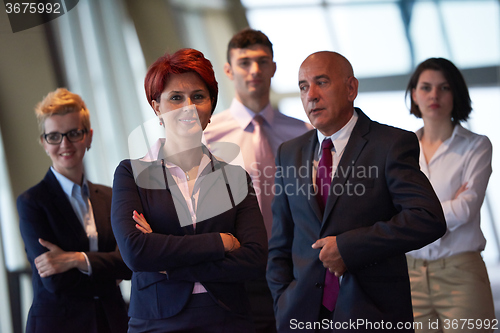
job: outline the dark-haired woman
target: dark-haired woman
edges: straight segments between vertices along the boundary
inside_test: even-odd
[[[464,128],[460,123],[467,120],[472,109],[467,85],[460,72],[452,62],[442,58],[430,58],[420,64],[416,69],[410,80],[406,92],[411,98],[411,113],[423,120],[425,126],[416,132],[421,146],[420,163],[422,171],[426,174],[441,202],[447,224],[447,232],[442,238],[418,250],[408,253],[408,261],[412,292],[412,298],[415,321],[422,323],[423,332],[480,332],[492,330],[495,315],[490,284],[487,272],[481,253],[485,247],[486,241],[480,227],[480,210],[491,173],[492,145],[486,136],[476,134]],[[434,331],[430,322],[440,327]]]
[[[129,332],[253,332],[253,325],[249,312],[249,302],[245,293],[244,282],[261,275],[265,271],[267,255],[267,237],[262,217],[249,177],[242,168],[229,165],[215,158],[202,143],[202,134],[216,106],[218,89],[211,63],[198,50],[182,49],[173,54],[160,57],[149,69],[145,79],[145,89],[148,100],[165,131],[165,139],[158,141],[142,159],[122,161],[116,170],[113,190],[112,223],[119,247],[125,261],[133,271],[130,311]]]

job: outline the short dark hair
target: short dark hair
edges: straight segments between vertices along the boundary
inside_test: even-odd
[[[159,102],[162,93],[168,81],[171,74],[179,74],[193,72],[197,74],[206,85],[212,102],[212,114],[214,111],[217,103],[218,93],[218,84],[216,80],[212,65],[210,61],[204,57],[203,53],[194,49],[187,48],[179,50],[173,54],[166,53],[155,61],[149,68],[146,75],[144,83],[147,100],[152,107],[152,100]]]
[[[432,70],[439,71],[442,73],[450,87],[453,98],[453,107],[451,116],[453,124],[457,124],[462,121],[467,121],[472,110],[471,101],[467,85],[459,69],[449,60],[442,58],[429,58],[418,65],[410,79],[405,94],[405,100],[410,96],[410,102],[411,100],[410,113],[421,119],[422,114],[418,106],[414,101],[412,97],[412,92],[416,87],[421,73],[426,70]]]
[[[262,31],[249,28],[245,28],[234,35],[231,39],[228,44],[227,51],[227,62],[230,63],[230,50],[235,49],[241,48],[242,49],[258,44],[266,46],[270,49],[271,55],[273,58],[273,46],[268,38]]]

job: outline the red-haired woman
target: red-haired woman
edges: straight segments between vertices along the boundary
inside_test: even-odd
[[[147,98],[165,131],[165,139],[161,139],[142,160],[122,160],[115,173],[112,209],[112,224],[119,247],[125,262],[133,271],[129,332],[253,332],[248,301],[244,287],[244,281],[260,275],[266,269],[267,237],[259,207],[248,176],[242,168],[229,165],[215,158],[202,143],[202,134],[216,106],[218,89],[211,63],[198,50],[182,49],[171,55],[167,54],[159,58],[149,69],[145,79],[145,87]]]

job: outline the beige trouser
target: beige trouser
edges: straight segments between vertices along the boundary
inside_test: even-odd
[[[499,324],[495,316],[491,289],[486,267],[479,252],[468,252],[432,261],[428,261],[407,256],[411,286],[412,299],[415,322],[415,329],[416,333],[429,332],[455,333],[466,332],[493,332],[492,328],[500,329]]]

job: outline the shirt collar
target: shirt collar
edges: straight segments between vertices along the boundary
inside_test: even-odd
[[[233,98],[230,108],[230,111],[235,120],[236,120],[242,129],[246,129],[249,125],[257,113],[254,112],[245,106],[239,101],[235,98]],[[265,108],[261,110],[258,114],[262,116],[265,121],[271,126],[273,126],[275,114],[274,116],[274,110],[269,102]]]
[[[328,137],[324,135],[317,129],[317,134],[319,145],[318,152],[318,156],[321,156],[322,149],[321,144],[325,138],[330,138],[334,145],[335,151],[339,154],[344,150],[346,146],[350,136],[359,116],[355,109],[351,118],[346,125],[332,135]]]
[[[159,138],[150,148],[146,154],[143,158],[139,159],[140,161],[149,162],[153,162],[158,160],[158,157],[160,150],[163,146],[166,140],[165,138]]]
[[[196,178],[199,178],[202,173],[210,163],[211,159],[206,150],[204,149],[203,151],[204,153],[200,162],[197,175]],[[166,160],[165,161],[165,167],[168,169],[177,169],[184,173],[180,167]],[[205,173],[207,172],[206,170]]]
[[[468,130],[464,128],[461,124],[456,124],[454,130],[452,134],[452,138],[455,136],[461,136],[469,140],[473,137],[472,133]]]
[[[51,166],[51,170],[55,176],[64,192],[68,197],[74,197],[73,193],[74,189],[78,190],[83,189],[83,193],[84,193],[89,196],[88,184],[85,175],[83,175],[83,177],[82,186],[79,185],[73,182],[58,172],[52,167]]]
[[[164,138],[159,138],[151,147],[150,149],[144,157],[140,159],[140,161],[149,162],[153,162],[158,161],[163,157],[160,155],[162,147],[165,143],[166,139]],[[211,153],[208,148],[204,145],[202,145],[203,153],[204,153],[199,168],[198,177],[201,173],[212,160],[214,164],[218,164],[217,160]],[[179,167],[178,166],[165,160],[165,167],[169,168]]]
[[[160,138],[155,141],[146,154],[143,158],[139,159],[141,161],[148,162],[152,162],[157,161],[163,158],[162,153],[162,149],[166,141],[166,139],[164,138]],[[211,155],[211,154],[208,148],[203,144],[201,144],[203,151],[204,155]]]
[[[450,142],[455,140],[456,137],[462,137],[468,140],[470,140],[472,136],[471,132],[466,129],[460,124],[456,124],[454,127],[452,134],[450,138],[446,140]],[[415,132],[419,141],[420,141],[423,135],[424,130],[424,126]]]

